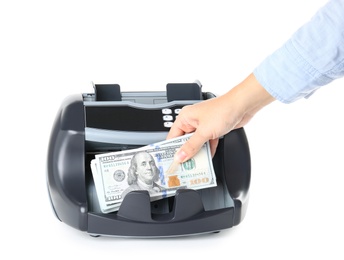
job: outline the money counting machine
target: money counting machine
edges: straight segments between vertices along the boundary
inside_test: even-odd
[[[175,196],[151,202],[147,191],[133,191],[126,195],[118,211],[105,214],[101,212],[89,163],[97,153],[126,150],[165,140],[171,125],[183,106],[216,97],[211,92],[202,92],[202,85],[198,82],[185,84],[179,83],[166,84],[166,91],[150,91],[122,92],[118,84],[94,84],[94,92],[72,95],[63,100],[52,128],[48,149],[47,164],[47,180],[48,192],[53,210],[58,220],[76,229],[95,236],[144,237],[169,237],[218,232],[238,225],[244,218],[247,206],[251,171],[249,147],[244,128],[237,129],[221,137],[213,162],[217,183],[216,187],[199,190],[185,189],[178,189]]]

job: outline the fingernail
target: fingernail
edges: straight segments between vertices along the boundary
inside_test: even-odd
[[[187,154],[182,150],[179,150],[176,154],[175,156],[177,161],[181,162],[179,163],[185,162],[183,161],[187,158]]]

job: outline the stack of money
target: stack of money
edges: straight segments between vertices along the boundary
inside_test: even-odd
[[[135,190],[147,190],[152,201],[175,195],[176,190],[180,188],[185,188],[197,190],[217,186],[215,173],[213,167],[209,144],[208,142],[204,144],[200,151],[191,159],[181,164],[174,160],[174,156],[177,150],[190,138],[192,134],[182,136],[135,149],[99,154],[95,155],[95,159],[91,160],[91,168],[100,207],[103,213],[113,212],[118,210],[126,194]]]

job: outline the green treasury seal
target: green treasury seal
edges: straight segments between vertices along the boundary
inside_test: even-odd
[[[182,164],[182,165],[185,170],[191,170],[196,168],[195,162],[194,158],[192,158],[190,159]]]

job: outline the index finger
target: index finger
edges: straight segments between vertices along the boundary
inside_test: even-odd
[[[179,127],[177,120],[172,124],[172,125],[170,129],[166,138],[166,139],[170,139],[176,137],[184,135],[186,132],[181,129],[181,127]]]

